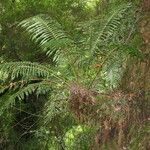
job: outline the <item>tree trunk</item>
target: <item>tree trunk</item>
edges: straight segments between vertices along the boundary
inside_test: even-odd
[[[141,18],[138,25],[139,27],[139,32],[143,41],[141,45],[141,50],[143,54],[143,59],[131,58],[129,58],[128,62],[127,67],[124,73],[121,84],[121,88],[123,91],[127,91],[130,93],[135,93],[137,94],[137,98],[136,99],[138,102],[140,106],[142,112],[140,118],[146,119],[148,116],[148,109],[150,97],[150,1],[148,0],[143,0],[141,4]]]

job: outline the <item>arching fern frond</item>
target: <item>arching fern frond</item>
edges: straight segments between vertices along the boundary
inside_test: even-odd
[[[38,15],[33,17],[32,17],[22,21],[22,22],[18,25],[25,29],[28,34],[30,35],[31,39],[32,40],[41,47],[44,52],[49,56],[53,56],[52,57],[56,54],[56,52],[62,49],[72,43],[72,39],[71,41],[63,30],[60,24],[55,20],[50,17],[49,17],[45,15]],[[55,55],[54,59],[56,60],[58,56],[56,57]]]
[[[103,45],[105,41],[107,45],[107,43],[110,39],[115,32],[116,32],[119,27],[121,23],[121,20],[125,17],[127,10],[131,7],[131,3],[127,4],[126,4],[122,6],[117,9],[114,9],[114,10],[111,15],[107,20],[105,24],[104,23],[102,30],[101,28],[97,35],[95,39],[94,37],[94,42],[92,42],[92,46],[91,50],[94,51],[96,50],[98,45],[100,44]]]
[[[8,96],[7,99],[4,99],[2,96],[0,103],[1,104],[0,107],[0,115],[2,114],[4,110],[9,108],[11,105],[15,104],[15,100],[17,100],[17,99],[21,101],[22,100],[29,96],[30,94],[35,93],[37,96],[41,94],[45,94],[51,90],[51,87],[49,82],[47,82],[43,81],[39,83],[35,83],[27,85],[27,86],[20,89],[16,92],[12,92],[14,93],[10,95],[8,99]],[[6,89],[4,88],[2,89],[0,89],[4,91]]]
[[[49,78],[51,73],[51,70],[47,67],[43,65],[37,63],[25,62],[8,62],[10,63],[6,63],[0,64],[0,70],[3,74],[7,74],[11,79],[12,80],[16,78],[22,77],[22,78],[39,77]]]
[[[23,100],[26,96],[27,97],[31,94],[35,92],[37,94],[35,95],[46,94],[49,90],[50,92],[51,88],[50,83],[46,82],[43,81],[43,82],[38,83],[30,84],[27,86],[21,89],[17,92],[11,96],[10,97],[9,99],[13,100],[12,101],[16,99],[17,97],[19,100]]]

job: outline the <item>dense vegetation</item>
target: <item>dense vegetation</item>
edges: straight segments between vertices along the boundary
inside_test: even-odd
[[[149,0],[135,0],[133,1],[127,0],[44,0],[1,0],[0,3],[0,105],[0,149],[7,150],[106,150],[148,150],[150,146],[149,139],[150,126],[149,121],[150,96],[149,94],[150,86],[150,31],[150,4]]]

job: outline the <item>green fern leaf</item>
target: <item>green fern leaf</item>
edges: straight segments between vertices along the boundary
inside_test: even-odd
[[[49,78],[51,73],[51,70],[47,67],[43,65],[37,64],[39,63],[23,62],[8,62],[10,63],[6,63],[0,64],[0,70],[1,70],[3,74],[8,74],[11,79],[12,80],[16,78],[22,77],[23,78],[40,77]]]
[[[51,57],[52,56],[57,53],[55,52],[58,51],[69,45],[72,43],[72,39],[71,41],[63,30],[61,26],[58,22],[51,18],[45,15],[39,15],[27,19],[21,22],[19,25],[20,26],[25,29],[27,33],[29,33],[30,36],[32,41],[33,41],[41,47],[44,52],[46,52],[47,55]]]
[[[112,36],[120,25],[121,24],[121,20],[123,19],[126,14],[126,11],[131,7],[131,3],[127,4],[126,4],[121,7],[120,7],[112,13],[112,14],[107,20],[107,21],[103,27],[98,34],[96,38],[92,44],[92,46],[91,51],[95,51],[95,49],[97,49],[98,44],[104,44],[104,42],[107,42]]]
[[[51,87],[49,82],[44,82],[44,81],[39,83],[29,84],[28,86],[24,87],[13,94],[10,95],[9,98],[5,99],[1,98],[0,105],[0,116],[3,112],[3,111],[9,108],[13,105],[14,105],[16,100],[18,99],[20,101],[24,99],[30,95],[30,94],[35,93],[36,93],[37,96],[41,94],[45,94],[51,90]],[[2,92],[6,89],[2,89],[4,90],[0,92]]]

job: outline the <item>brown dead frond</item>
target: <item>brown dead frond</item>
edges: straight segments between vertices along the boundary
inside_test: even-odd
[[[94,106],[96,104],[95,93],[94,93],[82,86],[76,83],[72,83],[71,85],[70,83],[70,92],[71,94],[69,99],[70,107],[70,108],[78,119],[80,121],[87,121],[89,116],[92,114],[92,106]]]

